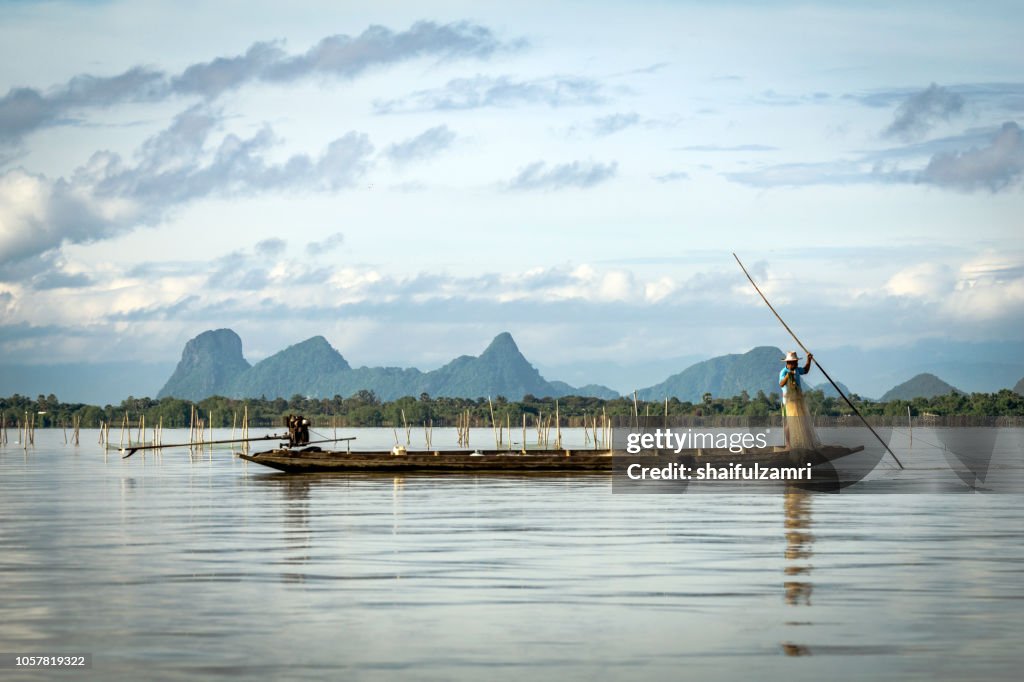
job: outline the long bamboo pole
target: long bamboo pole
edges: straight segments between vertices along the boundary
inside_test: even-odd
[[[847,404],[860,419],[893,458],[902,470],[904,467],[898,458],[880,436],[870,425],[858,409],[833,380],[819,363],[816,357],[812,359],[814,363]],[[802,350],[808,355],[812,355],[786,323],[766,298],[736,254],[732,253],[734,257],[749,281],[770,310]]]
[[[494,431],[495,445],[496,449],[500,449],[498,433],[497,429],[497,425],[494,414],[492,402],[490,397],[488,397],[488,401],[493,433]]]

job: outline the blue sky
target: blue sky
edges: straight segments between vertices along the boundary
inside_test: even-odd
[[[250,361],[321,333],[354,364],[435,366],[460,353],[477,354],[499,331],[510,330],[527,356],[550,365],[741,352],[755,345],[792,345],[752,292],[729,254],[736,250],[811,348],[851,344],[874,348],[931,340],[1024,341],[1024,192],[1024,53],[1018,45],[1024,10],[1019,3],[529,3],[345,3],[18,2],[0,4],[0,189],[0,353],[14,363],[175,360],[185,341],[206,329],[228,326],[240,332]]]

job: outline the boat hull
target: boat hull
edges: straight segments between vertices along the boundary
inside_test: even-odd
[[[286,473],[360,472],[425,473],[518,473],[544,472],[609,473],[622,466],[635,462],[654,467],[663,462],[685,460],[697,466],[707,464],[722,466],[738,463],[751,467],[756,464],[762,467],[821,465],[861,450],[837,446],[826,446],[816,451],[778,450],[772,449],[734,453],[724,450],[690,450],[679,453],[667,452],[662,453],[628,454],[624,451],[564,450],[531,451],[527,453],[512,451],[486,451],[479,453],[464,451],[443,451],[409,452],[395,455],[390,452],[348,452],[277,449],[239,457]]]

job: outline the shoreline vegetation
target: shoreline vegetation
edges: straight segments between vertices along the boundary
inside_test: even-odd
[[[493,427],[496,423],[520,428],[524,418],[531,427],[557,417],[559,426],[571,428],[604,424],[606,416],[611,426],[713,423],[725,425],[747,419],[778,419],[782,407],[776,393],[717,398],[706,393],[698,404],[671,398],[660,401],[635,401],[633,397],[611,399],[571,396],[554,399],[527,395],[517,402],[502,397],[473,399],[448,397],[412,396],[383,402],[371,391],[362,390],[349,397],[317,398],[308,397],[236,399],[214,396],[195,402],[172,398],[125,398],[120,404],[103,406],[61,402],[54,394],[32,398],[16,394],[0,400],[0,425],[12,428],[29,419],[34,428],[65,428],[77,424],[80,428],[119,427],[125,420],[134,425],[144,416],[146,424],[175,428],[189,428],[194,408],[207,425],[217,428],[240,426],[243,414],[247,414],[249,427],[278,427],[287,414],[303,414],[319,427],[466,427]],[[1024,397],[1008,388],[995,393],[954,394],[885,402],[866,400],[854,394],[849,397],[872,425],[905,425],[910,417],[922,425],[951,426],[991,425],[1002,426],[1024,426]],[[806,392],[807,407],[819,425],[843,425],[857,419],[843,399],[816,390]]]

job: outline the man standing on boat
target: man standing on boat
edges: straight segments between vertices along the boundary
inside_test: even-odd
[[[801,375],[805,375],[809,372],[814,355],[809,353],[804,367],[799,367],[799,358],[796,351],[790,351],[783,360],[786,365],[781,371],[779,377],[779,385],[782,390],[783,411],[786,446],[791,449],[814,449],[819,447],[820,443],[814,430],[811,417],[805,403]]]

